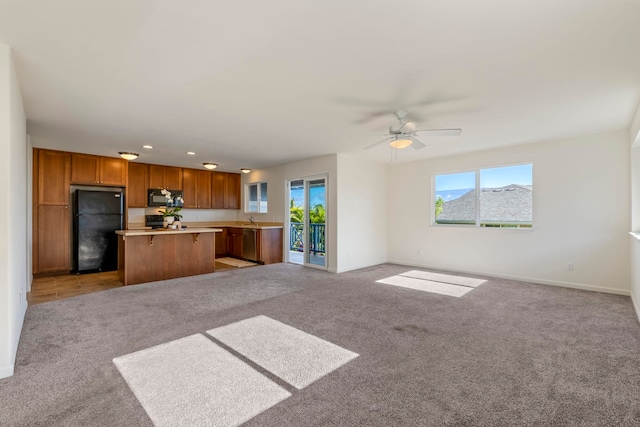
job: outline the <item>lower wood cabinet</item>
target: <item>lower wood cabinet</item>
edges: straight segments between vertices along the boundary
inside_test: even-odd
[[[256,240],[257,248],[256,246],[257,261],[264,264],[278,263],[283,261],[283,228],[266,228],[257,230]],[[243,228],[228,227],[223,229],[223,233],[216,233],[216,257],[223,255],[227,255],[238,258],[243,258]],[[222,245],[223,239],[226,243],[226,252],[223,252],[225,249]]]
[[[44,273],[70,271],[70,221],[69,210],[67,206],[39,205],[37,213],[37,235],[38,239],[37,243],[37,258],[34,263],[34,273]]]
[[[228,254],[233,257],[242,258],[243,256],[243,228],[228,228],[227,242],[228,244]]]
[[[257,257],[259,262],[266,264],[279,263],[283,261],[283,228],[271,228],[269,229],[259,229],[257,236]]]
[[[225,226],[221,232],[215,233],[215,257],[217,258],[228,255],[228,246],[227,242],[228,230]]]

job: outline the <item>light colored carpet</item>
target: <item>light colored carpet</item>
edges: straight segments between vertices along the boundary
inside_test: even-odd
[[[230,265],[236,267],[246,267],[258,265],[259,264],[252,262],[228,257],[224,257],[222,258],[217,258],[215,261],[228,265]]]
[[[487,281],[483,279],[479,279],[457,275],[452,275],[422,271],[414,270],[399,274],[402,276],[445,283],[456,285],[471,287],[476,287],[481,285]]]
[[[155,426],[238,426],[288,397],[290,393],[202,335],[196,334],[113,359],[114,363],[145,410]]]
[[[301,389],[345,364],[359,355],[334,344],[263,315],[251,318],[207,331],[213,337],[297,388]]]
[[[390,285],[428,292],[457,297],[461,297],[467,293],[474,289],[474,288],[466,286],[462,286],[427,280],[402,276],[404,275],[396,275],[375,281],[379,283]]]

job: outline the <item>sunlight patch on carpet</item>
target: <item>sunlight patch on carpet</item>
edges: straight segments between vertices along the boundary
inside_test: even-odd
[[[426,280],[462,286],[472,287],[476,287],[484,284],[487,280],[456,275],[452,275],[437,273],[416,270],[412,270],[400,274],[400,276],[409,277]]]
[[[158,426],[238,426],[290,396],[290,393],[204,336],[196,334],[113,359],[114,363],[154,424]]]
[[[410,277],[406,277],[402,275],[397,275],[376,281],[378,283],[395,286],[439,294],[456,297],[461,297],[475,288],[466,286],[462,286]]]
[[[352,352],[332,343],[265,316],[261,315],[207,331],[208,334],[295,387],[301,389],[357,357],[357,353]]]

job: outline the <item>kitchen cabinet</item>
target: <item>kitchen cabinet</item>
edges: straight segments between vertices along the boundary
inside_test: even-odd
[[[32,270],[33,274],[55,272],[68,272],[70,268],[70,230],[71,216],[69,206],[69,195],[71,168],[71,153],[48,150],[34,149],[33,164],[34,175],[33,182],[34,201],[33,212],[33,225]]]
[[[211,172],[192,169],[183,169],[183,188],[184,208],[193,208],[210,209],[212,206],[211,202],[212,196],[211,186],[212,182]]]
[[[241,209],[240,197],[241,191],[240,192],[241,178],[239,174],[226,173],[227,176],[225,190],[225,208],[230,209]]]
[[[227,173],[223,172],[212,172],[212,207],[215,209],[240,209],[240,174]]]
[[[243,228],[228,228],[227,240],[228,248],[228,254],[233,257],[239,258],[243,257]]]
[[[119,186],[125,186],[127,174],[127,161],[123,159],[76,153],[71,153],[71,183],[75,184],[79,184]]]
[[[259,229],[257,232],[257,258],[260,263],[267,264],[278,263],[283,261],[283,228],[270,228],[268,229]]]
[[[68,205],[69,193],[71,157],[69,153],[49,150],[36,149],[33,158],[36,164],[33,169],[37,174],[33,180],[36,192],[35,199],[38,205]]]
[[[37,224],[37,262],[34,263],[34,273],[62,272],[63,271],[68,272],[70,269],[70,216],[68,207],[60,205],[42,205],[38,207]]]
[[[155,165],[149,165],[149,188],[166,188],[170,190],[183,190],[183,169],[178,167]]]
[[[148,206],[149,171],[149,165],[147,164],[130,162],[128,166],[128,181],[126,198],[128,207],[140,208],[144,208]]]
[[[227,241],[228,231],[227,227],[223,227],[221,232],[215,233],[215,257],[217,258],[222,256],[226,256],[228,254],[228,250]]]

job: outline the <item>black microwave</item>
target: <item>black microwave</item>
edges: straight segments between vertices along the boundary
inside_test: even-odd
[[[166,195],[162,193],[163,189],[148,189],[148,206],[181,207],[183,206],[183,201],[182,197],[183,193],[182,190],[167,190],[171,195]]]

